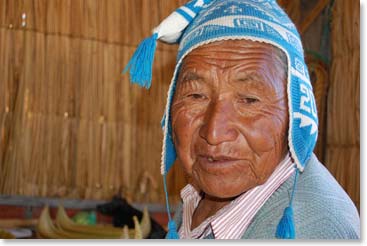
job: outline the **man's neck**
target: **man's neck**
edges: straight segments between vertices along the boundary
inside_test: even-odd
[[[195,210],[193,215],[192,217],[191,230],[195,229],[198,226],[204,221],[211,216],[215,214],[215,213],[235,199],[237,197],[231,198],[227,198],[223,199],[209,196],[210,195],[204,194],[204,196]]]

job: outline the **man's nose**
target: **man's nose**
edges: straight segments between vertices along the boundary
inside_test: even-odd
[[[234,141],[238,136],[238,131],[235,127],[234,120],[234,114],[233,107],[230,102],[221,101],[217,101],[210,104],[207,110],[205,115],[203,124],[199,130],[199,134],[202,138],[206,140],[208,144],[213,145],[217,145],[226,142]]]

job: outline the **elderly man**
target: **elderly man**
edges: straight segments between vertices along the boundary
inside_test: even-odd
[[[130,63],[132,70],[139,65],[137,57],[148,54],[156,39],[180,44],[176,67],[168,95],[167,105],[163,122],[164,140],[162,159],[162,172],[166,189],[165,176],[177,156],[189,178],[188,184],[181,192],[182,202],[175,214],[174,221],[170,219],[168,238],[264,239],[281,238],[312,239],[355,239],[360,237],[359,215],[352,201],[312,152],[317,138],[317,116],[313,93],[303,55],[302,45],[296,29],[287,16],[274,0],[223,0],[205,1],[195,0],[177,10],[156,28],[152,37],[144,41]],[[131,72],[131,80],[144,84],[144,79],[137,79]],[[145,68],[148,64],[140,65]]]

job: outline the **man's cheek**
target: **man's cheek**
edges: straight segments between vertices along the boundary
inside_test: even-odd
[[[250,144],[256,152],[267,152],[273,148],[275,144],[277,144],[280,140],[278,139],[286,137],[286,131],[287,121],[286,114],[282,115],[282,117],[272,114],[270,114],[255,120],[247,123],[245,129],[243,130]]]
[[[187,111],[188,110],[180,110],[175,114],[173,115],[172,120],[172,126],[174,134],[173,133],[175,145],[176,144],[183,145],[187,144],[187,142],[190,137],[190,131],[191,131],[190,127],[192,120],[190,116]]]
[[[264,120],[256,120],[258,121],[244,123],[240,126],[240,130],[247,142],[252,151],[258,154],[260,154],[266,152],[271,151],[274,146],[274,141],[275,129],[273,129],[273,126],[268,124],[269,123]]]
[[[189,166],[191,166],[193,162],[193,158],[191,149],[192,149],[195,129],[196,126],[195,121],[195,117],[192,116],[189,110],[181,110],[173,115],[173,120],[174,124],[172,125],[173,131],[173,138],[176,150],[179,158],[184,165],[185,169]]]

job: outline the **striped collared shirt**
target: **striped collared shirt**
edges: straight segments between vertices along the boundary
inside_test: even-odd
[[[212,233],[216,239],[240,239],[251,222],[251,221],[257,212],[267,200],[276,190],[283,183],[291,176],[295,169],[289,154],[288,154],[284,160],[278,165],[272,174],[264,184],[255,187],[244,193],[218,211],[213,216],[209,217],[193,230],[191,231],[192,216],[202,197],[196,189],[190,184],[186,185],[181,191],[181,197],[183,201],[183,220],[180,228],[179,233],[181,239],[198,239],[203,238]]]

